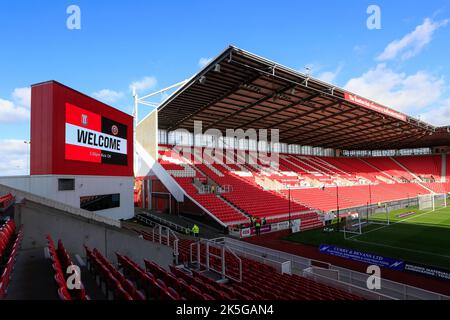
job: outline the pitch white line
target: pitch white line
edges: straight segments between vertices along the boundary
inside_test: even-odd
[[[448,208],[446,207],[442,207],[444,208],[440,208],[433,211],[433,210],[419,214],[420,215],[415,215],[411,217],[403,219],[387,225],[385,225],[381,227],[370,230],[362,234],[358,234],[352,237],[348,238],[350,240],[356,237],[363,235],[379,230],[383,229],[396,224],[405,222],[406,221],[422,216],[429,213],[438,211],[444,209]]]

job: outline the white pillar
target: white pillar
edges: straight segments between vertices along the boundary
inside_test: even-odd
[[[136,88],[133,88],[134,107],[133,108],[134,125],[133,130],[133,144],[134,148],[133,149],[134,169],[134,174],[136,178],[138,167],[137,169],[138,164],[137,160],[136,143],[136,134],[138,122],[138,106],[139,102],[138,95],[136,91]]]

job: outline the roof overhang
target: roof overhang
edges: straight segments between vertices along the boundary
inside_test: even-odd
[[[280,142],[326,148],[364,150],[413,148],[450,145],[450,131],[448,127],[439,128],[319,80],[232,46],[223,52],[161,104],[158,109],[159,128],[171,131],[182,128],[194,132],[194,121],[201,121],[203,130],[218,129],[224,133],[228,129],[278,129]]]

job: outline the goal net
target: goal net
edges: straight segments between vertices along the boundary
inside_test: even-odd
[[[376,207],[367,208],[366,212],[356,212],[351,214],[346,217],[342,230],[344,233],[344,238],[352,237],[363,234],[369,231],[380,227],[379,225],[390,225],[389,210],[387,204],[381,204]]]
[[[428,194],[424,195],[418,195],[419,210],[429,210],[434,211],[441,208],[446,207],[447,207],[447,201],[446,194]]]
[[[361,214],[357,213],[353,213],[345,217],[345,221],[342,230],[344,233],[344,238],[346,238],[349,236],[354,235],[358,235],[362,234],[362,230],[367,221],[363,218]]]

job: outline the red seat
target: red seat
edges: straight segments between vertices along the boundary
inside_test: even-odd
[[[115,288],[114,293],[114,299],[117,300],[133,300],[133,297],[128,293],[119,285]]]
[[[168,289],[164,290],[163,295],[164,299],[167,300],[180,300],[180,296],[173,288],[169,287]]]
[[[61,301],[62,300],[66,301],[68,300],[72,300],[71,296],[68,291],[65,287],[60,287],[58,290],[58,295]]]

